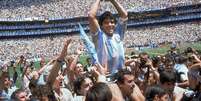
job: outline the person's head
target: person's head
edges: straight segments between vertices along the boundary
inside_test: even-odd
[[[88,91],[93,85],[93,83],[89,76],[85,75],[81,75],[83,76],[79,76],[74,82],[74,90],[76,94],[86,96],[86,95]]]
[[[82,74],[84,71],[84,67],[83,66],[79,61],[76,65],[74,70],[77,75],[80,74]]]
[[[117,83],[121,91],[124,96],[128,96],[132,93],[135,86],[134,80],[134,76],[131,71],[130,71],[126,69],[122,69],[120,70],[119,70],[116,76],[117,80]]]
[[[20,57],[20,60],[23,60],[24,58],[24,56],[22,54]]]
[[[37,98],[41,101],[56,101],[56,99],[54,95],[53,89],[48,85],[38,85],[37,89],[39,89],[37,91],[38,95],[37,93]]]
[[[177,47],[178,46],[174,43],[172,43],[172,45],[170,47],[171,51],[175,51]]]
[[[142,59],[147,60],[149,57],[148,53],[144,52],[143,52],[139,54],[140,59]]]
[[[18,89],[12,93],[11,98],[13,101],[27,101],[28,100],[27,93],[22,89]]]
[[[1,81],[0,86],[0,87],[4,89],[8,89],[11,85],[12,83],[10,79],[9,74],[8,72],[3,72],[0,77],[0,83]]]
[[[187,47],[187,49],[185,51],[186,55],[188,53],[196,53],[194,49],[191,47]]]
[[[172,70],[173,72],[174,62],[170,57],[166,57],[164,65],[165,65],[164,68],[165,71],[172,72]]]
[[[116,19],[111,12],[107,11],[103,13],[99,18],[99,24],[101,28],[108,36],[112,36],[116,25],[116,21],[117,23]]]
[[[146,79],[145,77],[145,81],[147,81],[147,84],[150,85],[155,85],[157,82],[156,75],[155,77],[154,72],[147,72],[145,75]],[[148,77],[147,78],[147,76],[148,76]]]
[[[32,94],[30,98],[32,99],[36,99],[33,101],[37,100],[35,101],[55,101],[55,97],[53,93],[52,86],[51,89],[49,85],[37,85],[37,80],[34,80],[32,79],[29,84],[29,86],[31,93]]]
[[[178,56],[174,58],[176,59],[175,60],[177,64],[182,64],[186,63],[187,59],[186,57],[182,56]]]
[[[153,67],[160,67],[158,66],[162,63],[161,59],[161,56],[159,54],[158,56],[152,57],[152,61]]]
[[[170,93],[172,93],[173,92],[176,80],[176,74],[173,72],[164,71],[160,73],[160,83],[162,88],[163,86],[163,90],[164,89]]]
[[[46,63],[45,59],[43,58],[41,58],[40,63],[40,67],[43,67]]]
[[[146,101],[168,101],[168,93],[162,88],[158,86],[150,86],[152,87],[148,87],[145,92]]]
[[[201,93],[201,85],[200,87],[201,83],[201,66],[198,65],[198,66],[191,67],[189,70],[188,75],[189,83],[189,87],[194,90],[200,91]]]
[[[28,75],[30,74],[32,70],[31,67],[27,66],[25,66],[24,71],[25,74]]]
[[[89,56],[86,60],[88,64],[91,64],[92,62],[92,60]]]
[[[106,83],[102,83],[100,82],[95,84],[89,89],[88,93],[87,91],[86,100],[84,101],[111,101],[112,99],[112,91],[111,93],[110,89]]]

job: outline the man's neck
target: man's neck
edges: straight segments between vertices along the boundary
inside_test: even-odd
[[[56,89],[55,88],[55,92],[60,96],[61,90],[60,88]]]
[[[128,97],[126,91],[124,91],[121,87],[120,89],[121,91],[124,99],[127,99]]]

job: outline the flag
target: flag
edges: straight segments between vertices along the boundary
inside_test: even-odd
[[[94,64],[99,63],[98,58],[94,44],[94,43],[91,42],[91,41],[85,32],[82,26],[81,25],[80,23],[79,25],[80,35],[83,42],[86,48],[92,59],[93,63]]]

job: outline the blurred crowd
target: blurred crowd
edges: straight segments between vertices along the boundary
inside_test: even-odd
[[[152,43],[153,44],[159,45],[165,43],[170,43],[174,42],[178,43],[187,42],[194,42],[200,40],[201,38],[200,28],[201,26],[199,22],[194,23],[190,22],[191,23],[184,23],[168,25],[160,26],[153,26],[141,28],[129,29],[126,34],[125,37],[126,38],[125,42],[125,46],[129,47],[130,46],[136,47],[139,46],[148,46]]]
[[[75,36],[67,35],[69,36],[63,35],[62,36],[58,36],[42,37],[32,38],[14,39],[5,39],[1,40],[0,45],[0,59],[1,61],[10,60],[16,60],[19,56],[23,55],[28,59],[35,59],[40,57],[44,57],[48,59],[49,59],[58,54],[59,53],[62,47],[61,46],[63,42],[63,39],[65,39],[65,37],[73,37],[74,41],[71,43],[74,44],[81,43],[79,36]],[[70,53],[75,50],[77,45],[72,45],[72,48],[69,50],[71,51]]]
[[[9,18],[13,19],[18,18],[24,19],[26,18],[30,18],[34,17],[35,18],[39,17],[48,18],[69,18],[81,16],[87,16],[90,5],[95,1],[93,0],[44,0],[1,0],[0,3],[0,18]],[[123,7],[129,11],[140,11],[147,10],[160,9],[167,8],[173,6],[196,4],[199,3],[199,0],[162,0],[164,1],[158,0],[118,0],[123,6]],[[101,6],[99,14],[100,13],[105,10],[111,10],[111,8],[113,12],[117,12],[113,9],[111,4],[106,2],[102,2]]]
[[[128,29],[125,35],[124,46],[125,48],[134,47],[132,48],[139,47],[149,46],[151,45],[160,46],[160,44],[174,43],[193,42],[199,41],[201,38],[201,30],[201,26],[199,22],[198,23],[194,23],[190,22],[191,23],[184,23],[168,25],[160,26],[140,27],[141,28]],[[49,59],[53,56],[57,54],[61,48],[60,44],[61,46],[62,40],[66,37],[70,37],[65,35],[60,35],[62,36],[39,37],[35,38],[12,39],[5,39],[1,40],[0,45],[0,51],[1,57],[0,55],[0,60],[13,60],[17,59],[17,57],[21,55],[25,55],[27,58],[32,59],[37,58],[43,56]],[[77,41],[72,42],[75,44],[78,43],[82,43],[79,35],[73,35],[72,38]],[[73,51],[77,48],[72,48],[72,52]],[[72,46],[77,47],[77,44]]]

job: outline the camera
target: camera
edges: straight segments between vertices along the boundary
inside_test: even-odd
[[[182,101],[191,101],[196,94],[194,91],[190,90],[186,91],[185,91],[183,96]]]

